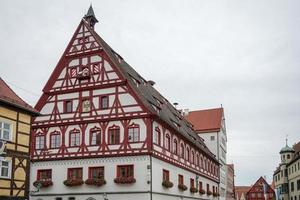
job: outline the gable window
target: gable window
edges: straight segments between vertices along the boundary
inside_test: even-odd
[[[164,169],[163,170],[163,181],[169,181],[169,177],[170,179],[169,175],[169,171]]]
[[[165,138],[165,148],[168,150],[170,150],[170,136],[167,134]]]
[[[69,146],[71,147],[75,147],[80,145],[80,131],[76,129],[75,129],[71,131],[70,132],[69,139],[70,143]]]
[[[39,150],[40,149],[44,149],[45,147],[45,142],[46,138],[44,134],[37,134],[35,137],[35,149]]]
[[[50,134],[50,148],[59,148],[61,145],[61,137],[60,132],[56,131]]]
[[[184,185],[184,179],[183,175],[180,175],[179,173],[178,178],[178,184],[180,185]]]
[[[7,141],[12,140],[12,125],[9,123],[4,122],[0,122],[0,138],[1,140],[5,140]]]
[[[120,166],[117,166],[117,177],[124,178],[130,178],[132,177],[133,179],[134,175],[134,166],[132,165],[124,165]]]
[[[177,155],[178,153],[178,144],[176,139],[174,139],[173,144],[173,153]]]
[[[90,145],[97,145],[101,144],[101,129],[97,127],[94,127],[94,128],[90,130]]]
[[[72,101],[71,100],[67,100],[66,102],[65,100],[65,106],[64,104],[65,108],[66,109],[64,109],[66,113],[71,113],[73,111],[72,106],[73,108]]]
[[[110,144],[119,144],[120,142],[120,129],[119,127],[114,125],[115,126],[110,127],[108,130],[109,141],[107,142]]]
[[[71,180],[82,180],[82,168],[68,168],[68,179]]]
[[[82,102],[82,112],[90,112],[91,108],[90,100],[88,99],[83,99]]]
[[[44,181],[51,181],[52,179],[52,170],[50,169],[44,169],[42,170],[38,170],[37,173],[37,180]]]
[[[104,179],[104,167],[90,167],[89,170],[89,175],[88,173],[89,178],[94,179]]]
[[[100,105],[101,107],[99,108],[103,109],[107,109],[109,106],[109,100],[108,96],[102,96],[100,99]]]
[[[154,136],[153,140],[154,144],[160,145],[160,131],[158,127],[155,128]]]
[[[2,157],[0,157],[0,178],[10,178],[11,170],[11,161],[6,160]]]
[[[181,158],[184,158],[185,152],[184,148],[184,144],[182,143],[181,142],[180,148]]]
[[[129,126],[128,131],[128,141],[131,142],[138,142],[139,140],[139,134],[140,128],[139,130],[139,125],[135,124],[131,124],[133,125]]]

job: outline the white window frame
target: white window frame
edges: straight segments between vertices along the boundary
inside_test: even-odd
[[[9,178],[7,179],[11,178],[11,161],[10,160],[6,160],[4,157],[0,157],[0,174],[0,178],[7,178],[5,179]],[[2,168],[2,162],[7,162],[8,164],[8,176],[2,176],[1,173],[2,175],[2,170],[3,166]]]
[[[7,121],[2,121],[4,120],[0,121],[0,140],[8,141],[12,141],[13,138],[12,137],[13,133],[12,135],[13,126],[12,123],[11,123]],[[9,126],[9,139],[4,139],[3,136],[4,124],[8,124]]]

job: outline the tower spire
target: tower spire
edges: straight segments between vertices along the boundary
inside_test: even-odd
[[[94,11],[92,5],[93,4],[91,4],[86,15],[85,14],[84,18],[89,24],[91,28],[94,28],[94,26],[98,21],[94,13]]]

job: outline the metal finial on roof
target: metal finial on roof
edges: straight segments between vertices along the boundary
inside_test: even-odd
[[[94,27],[95,23],[99,22],[98,21],[96,17],[93,9],[92,4],[91,4],[86,15],[84,17],[85,20],[89,22],[91,27]]]
[[[288,135],[286,135],[286,146],[288,146]]]

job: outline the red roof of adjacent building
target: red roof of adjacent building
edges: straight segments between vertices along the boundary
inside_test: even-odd
[[[195,131],[196,130],[198,132],[211,132],[220,131],[222,123],[223,113],[223,108],[214,108],[216,109],[199,110],[195,111],[191,111],[187,114],[186,118],[193,126]]]
[[[19,97],[5,82],[0,76],[0,102],[8,104],[19,108],[31,113],[38,114],[38,111],[36,110]]]
[[[251,186],[235,186],[235,192],[237,200],[241,200],[240,199],[242,195],[243,193],[246,200],[246,196],[247,192],[251,189]]]

